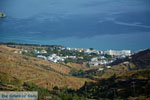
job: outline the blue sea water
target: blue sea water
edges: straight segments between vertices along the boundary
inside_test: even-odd
[[[150,0],[117,0],[119,1],[113,0],[79,0],[81,1],[73,0],[14,0],[0,0],[0,11],[6,13],[7,17],[0,20],[0,42],[9,42],[26,43],[49,44],[65,45],[65,46],[81,48],[88,48],[92,47],[100,50],[113,49],[117,50],[126,49],[136,50],[141,49],[150,48],[150,19],[149,21],[150,15]]]

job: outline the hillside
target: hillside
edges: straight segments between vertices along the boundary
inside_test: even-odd
[[[97,82],[98,83],[87,83],[80,89],[78,91],[79,94],[83,94],[88,97],[86,98],[95,99],[99,99],[101,100],[106,99],[110,100],[114,99],[121,100],[149,100],[150,98],[150,90],[149,92],[150,85],[149,81],[150,77],[150,69],[141,69],[143,70],[134,71],[130,71],[119,76],[115,75],[107,79],[102,79]]]
[[[148,50],[144,50],[137,53],[133,55],[132,54],[132,58],[131,62],[135,64],[137,67],[138,68],[143,68],[150,67],[150,49],[146,49]]]
[[[17,79],[23,83],[26,82],[32,82],[39,86],[45,87],[46,88],[51,89],[56,86],[59,87],[64,87],[76,89],[80,88],[84,83],[87,79],[71,77],[72,76],[67,76],[67,72],[68,74],[70,70],[69,68],[65,66],[52,63],[50,63],[50,62],[35,58],[21,55],[19,54],[17,54],[10,52],[14,49],[4,46],[0,46],[0,73],[2,74],[1,77],[4,73],[5,74],[12,77]]]
[[[62,74],[68,74],[69,73],[71,69],[69,67],[62,65],[54,63],[39,59],[33,57],[25,56],[18,54],[12,53],[14,50],[19,51],[19,49],[15,48],[11,48],[4,45],[2,46],[1,47],[1,51],[3,48],[3,52],[5,48],[5,52],[6,51],[8,50],[10,52],[7,52],[8,54],[10,53],[15,56],[12,58],[22,57],[23,59],[27,59],[23,61],[28,64],[30,64],[31,63],[36,65],[37,61],[38,63],[38,65],[43,67],[42,68],[54,70]],[[18,61],[22,62],[22,59],[13,59],[17,61],[15,62],[20,62]],[[1,54],[6,56],[8,55],[4,53],[6,52],[3,53],[5,54]]]
[[[113,100],[111,99],[120,100],[149,100],[150,98],[150,90],[149,92],[150,84],[150,70],[149,65],[150,59],[150,51],[149,49],[137,53],[133,55],[131,59],[126,61],[124,60],[118,64],[117,65],[113,65],[110,69],[107,69],[102,72],[104,73],[100,75],[99,79],[96,83],[90,82],[85,83],[85,85],[81,88],[78,90],[78,94],[82,94],[86,97],[90,99],[95,99],[106,100],[104,99]]]
[[[149,69],[150,55],[149,50],[145,50],[132,55],[132,58],[128,59],[124,59],[117,64],[111,65],[111,68],[105,68],[105,66],[86,67],[86,64],[66,63],[54,63],[33,57],[23,55],[19,54],[13,53],[13,51],[19,51],[19,49],[6,46],[7,45],[1,45],[0,48],[0,89],[4,91],[15,91],[13,90],[20,91],[39,91],[39,100],[44,100],[44,95],[51,96],[55,100],[84,100],[88,97],[88,100],[110,100],[114,99],[119,100],[149,100],[150,96],[150,90],[149,92],[150,84],[150,67]],[[34,47],[24,46],[29,49]],[[97,70],[100,68],[104,68],[104,70]],[[95,81],[91,81],[91,79]]]
[[[73,73],[71,74],[78,77],[84,77],[96,80],[98,79],[109,78],[114,75],[114,74],[119,75],[123,73],[125,73],[132,70],[144,69],[145,68],[150,68],[150,51],[148,48],[147,50],[141,51],[133,55],[129,58],[121,59],[116,60],[113,64],[109,65],[112,67],[110,68],[106,68],[103,66],[100,67],[100,66],[88,68],[82,70],[76,71]],[[99,68],[104,68],[104,70],[98,71]]]

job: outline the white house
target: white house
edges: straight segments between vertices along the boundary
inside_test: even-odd
[[[40,53],[42,54],[46,54],[48,52],[45,50],[41,50]]]
[[[94,58],[92,58],[91,61],[98,61],[98,58],[96,57]]]
[[[53,59],[53,57],[49,56],[47,58],[48,61],[52,61]]]
[[[100,56],[100,59],[106,59],[106,57],[104,56]]]
[[[104,69],[105,68],[100,68],[96,71],[103,71]]]
[[[77,57],[75,56],[68,56],[68,58],[75,59]]]
[[[100,62],[98,61],[92,61],[88,63],[91,65],[96,66],[100,65]]]
[[[101,53],[97,50],[93,50],[87,49],[83,52],[89,54],[93,53],[99,55]]]
[[[55,54],[53,54],[47,57],[48,62],[49,61],[51,61],[55,63],[57,62],[61,62],[65,60],[65,58],[63,57],[58,56]]]
[[[37,59],[38,58],[46,60],[48,59],[46,57],[41,55],[37,55]]]
[[[89,54],[91,53],[91,50],[89,49],[87,49],[83,52]]]
[[[71,48],[67,47],[66,46],[66,50],[71,50]]]
[[[106,66],[106,68],[110,69],[112,67],[110,66]]]

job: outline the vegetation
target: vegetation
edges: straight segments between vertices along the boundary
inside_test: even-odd
[[[69,73],[73,76],[74,76],[82,78],[88,78],[93,80],[97,80],[98,79],[93,76],[99,76],[99,78],[102,74],[103,76],[104,71],[97,71],[97,69],[85,70],[85,71],[81,69],[80,70],[76,70],[74,69]]]
[[[114,75],[111,77],[107,79],[102,79],[100,80],[96,83],[87,83],[80,89],[78,91],[79,94],[85,94],[83,95],[88,97],[86,98],[94,99],[98,100],[99,98],[108,99],[129,99],[131,96],[132,98],[137,97],[144,96],[145,98],[149,98],[150,96],[150,89],[149,91],[150,86],[149,79],[149,75],[146,74],[145,79],[140,79],[136,77],[129,76],[124,80],[120,80],[121,77],[116,77],[116,75]],[[138,71],[137,73],[134,73],[134,75],[139,75]],[[141,75],[143,76],[144,75],[140,74]],[[140,98],[139,100],[141,100]]]
[[[23,55],[34,57],[37,57],[37,54],[34,53],[34,51],[29,51],[31,52],[22,52]]]
[[[49,91],[49,90],[38,86],[33,83],[28,83],[30,82],[26,83],[23,84],[23,88],[27,91],[37,91],[38,93],[38,99],[40,100],[44,100],[46,97],[50,96],[48,97],[52,97],[50,98],[54,100],[59,100],[61,99],[57,96],[52,94],[53,93]]]
[[[150,97],[150,92],[149,87],[150,89],[149,74],[146,73],[150,73],[150,69],[144,69],[146,70],[142,70],[134,72],[130,75],[127,74],[122,76],[116,76],[115,74],[111,77],[107,79],[102,79],[96,82],[85,82],[84,86],[81,88],[77,90],[75,90],[68,88],[58,88],[56,85],[51,91],[49,90],[38,86],[33,83],[29,82],[26,82],[22,84],[19,87],[17,82],[17,84],[13,84],[10,82],[6,81],[2,83],[1,81],[0,83],[0,87],[4,86],[3,87],[2,90],[14,90],[33,91],[38,91],[39,96],[39,100],[45,100],[45,98],[49,98],[52,100],[85,100],[86,98],[94,100],[134,100],[132,99],[136,98],[136,100],[145,100]],[[143,76],[143,79],[139,78],[139,76]],[[18,83],[20,84],[20,82]],[[11,85],[11,89],[10,87]],[[144,74],[145,73],[147,74]],[[123,79],[125,80],[122,80]]]

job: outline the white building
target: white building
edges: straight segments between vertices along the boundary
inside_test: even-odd
[[[34,51],[35,54],[39,54],[41,52],[37,50],[34,50]]]
[[[100,56],[100,59],[106,59],[106,57],[104,56]]]
[[[91,50],[89,49],[87,49],[83,52],[89,54],[91,53]]]
[[[41,50],[40,53],[42,54],[46,54],[48,52],[45,50]]]
[[[22,54],[22,51],[14,51],[14,53]]]
[[[92,58],[91,61],[98,61],[98,58],[96,57],[94,58]]]
[[[49,56],[47,58],[48,61],[52,61],[53,59],[53,57]]]
[[[48,59],[46,57],[41,55],[37,55],[37,59],[38,58],[46,60]]]
[[[33,51],[37,54],[46,54],[48,52],[45,50],[40,50],[42,51],[36,50]]]
[[[61,62],[65,60],[65,58],[63,57],[58,56],[55,54],[53,54],[47,57],[48,62],[49,61],[51,61],[55,63],[57,62]]]
[[[14,51],[14,53],[18,53],[18,51]]]
[[[100,63],[100,65],[104,65],[109,63],[105,60],[101,60]]]
[[[105,68],[100,68],[96,71],[103,71],[104,69]]]
[[[56,57],[58,55],[55,54],[53,54],[49,56],[53,57]]]
[[[98,61],[92,61],[88,63],[92,66],[96,66],[100,65],[100,62]]]
[[[83,52],[89,54],[93,53],[99,55],[101,53],[97,50],[93,50],[87,49]]]
[[[78,57],[79,59],[83,59],[83,57]]]
[[[106,68],[110,69],[112,67],[110,66],[106,66]]]
[[[118,56],[122,55],[129,56],[131,55],[131,51],[129,50],[123,50],[119,51],[113,50],[108,50],[103,52],[105,53],[103,54],[113,55],[114,56]]]
[[[71,50],[71,48],[70,47],[66,47],[66,50]]]

